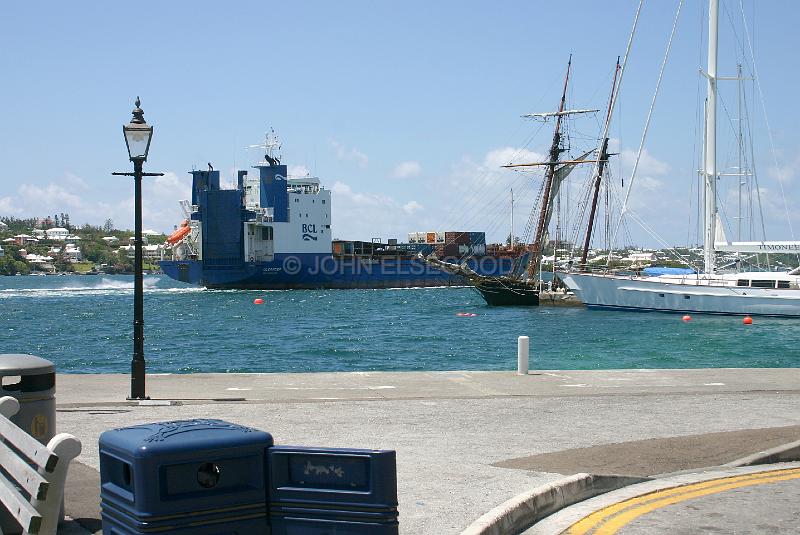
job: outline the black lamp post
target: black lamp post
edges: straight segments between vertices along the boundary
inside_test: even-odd
[[[147,158],[154,127],[147,124],[143,116],[143,111],[140,107],[140,101],[138,97],[135,102],[136,108],[132,111],[133,116],[128,124],[123,126],[123,131],[130,160],[134,165],[134,173],[111,173],[114,175],[133,176],[135,184],[135,228],[134,289],[134,336],[133,357],[131,363],[131,391],[128,399],[135,400],[149,399],[145,392],[144,326],[143,309],[143,277],[141,185],[143,176],[162,176],[164,173],[144,173],[142,167]]]

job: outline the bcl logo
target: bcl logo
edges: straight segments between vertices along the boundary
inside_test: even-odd
[[[302,239],[305,241],[317,241],[317,236],[313,235],[317,233],[315,224],[302,224]]]

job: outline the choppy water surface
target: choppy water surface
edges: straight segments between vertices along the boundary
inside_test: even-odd
[[[532,369],[571,369],[731,367],[800,367],[800,320],[756,318],[753,326],[742,326],[741,319],[699,315],[687,324],[673,314],[587,311],[583,309],[535,308],[488,308],[473,290],[451,288],[380,290],[215,291],[182,285],[164,277],[145,277],[145,350],[148,372],[253,372],[407,370],[499,370],[516,368],[516,336],[530,335]],[[54,361],[62,373],[129,372],[132,349],[132,277],[92,276],[52,276],[44,277],[0,277],[0,353],[31,353]],[[456,316],[460,312],[475,312],[475,317]],[[264,298],[264,305],[253,305],[256,297]]]

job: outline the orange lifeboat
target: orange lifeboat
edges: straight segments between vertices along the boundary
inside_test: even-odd
[[[183,239],[191,230],[188,220],[184,220],[181,224],[181,226],[166,239],[166,242],[173,245]]]

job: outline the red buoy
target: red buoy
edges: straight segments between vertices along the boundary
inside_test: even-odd
[[[745,316],[742,321],[744,325],[750,325],[753,323],[753,319],[749,316]]]
[[[257,305],[260,305],[264,303],[264,300],[260,298],[255,298],[257,299],[254,299],[253,303]]]
[[[682,317],[682,319],[684,322],[688,322],[692,320],[692,318],[691,316],[687,314]]]

